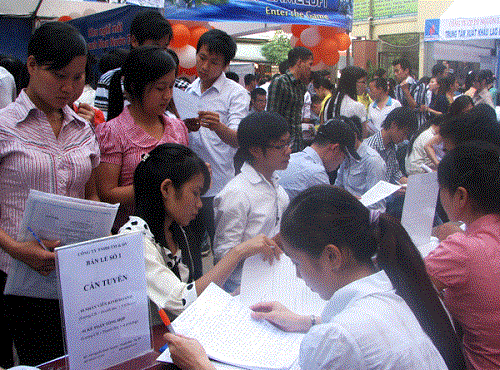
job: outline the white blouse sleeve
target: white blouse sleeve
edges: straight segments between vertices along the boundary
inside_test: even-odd
[[[162,308],[175,315],[178,315],[193,302],[196,300],[197,296],[195,282],[190,283],[182,282],[167,265],[164,256],[165,250],[155,242],[154,238],[147,225],[141,218],[132,216],[128,222],[120,229],[120,233],[141,230],[145,230],[144,245],[144,249],[146,276],[148,295],[151,300],[160,308]]]
[[[305,336],[301,344],[299,359],[300,369],[316,370],[323,369],[333,370],[338,369],[365,370],[367,369],[364,363],[362,354],[356,342],[352,336],[340,326],[334,323],[319,325],[312,328]]]

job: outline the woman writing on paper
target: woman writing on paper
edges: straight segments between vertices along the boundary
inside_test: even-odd
[[[55,268],[53,252],[44,250],[37,242],[18,243],[16,239],[29,190],[34,189],[60,195],[98,200],[93,173],[99,162],[99,148],[90,124],[78,116],[68,104],[82,92],[85,82],[85,69],[87,58],[87,47],[84,39],[73,26],[65,23],[51,22],[43,25],[34,32],[28,46],[27,66],[30,78],[27,88],[21,91],[16,101],[0,111],[0,245],[2,249],[0,253],[4,281],[12,258],[20,260],[41,274],[46,275]],[[17,284],[23,286],[24,291],[5,296],[8,318],[2,317],[0,333],[12,333],[20,363],[27,365],[35,365],[62,355],[64,351],[58,300],[39,298],[45,296],[38,286],[28,290],[29,282]],[[12,343],[8,337],[2,342],[7,354],[12,352]],[[50,251],[58,244],[53,241],[43,241]]]
[[[252,307],[254,319],[267,320],[285,331],[302,332],[306,333],[301,345],[299,361],[301,369],[433,369],[465,369],[455,333],[427,275],[420,255],[402,226],[387,215],[368,210],[354,197],[344,190],[332,186],[318,185],[305,190],[292,201],[282,217],[281,234],[283,250],[296,265],[297,275],[304,279],[307,285],[328,301],[321,317],[297,315],[277,302],[260,303]],[[213,369],[203,349],[196,340],[169,334],[165,335],[174,362],[184,369]]]
[[[266,259],[273,260],[279,252],[274,241],[261,234],[234,247],[206,274],[202,275],[201,252],[192,248],[190,241],[191,237],[188,225],[195,217],[202,206],[201,197],[210,185],[210,175],[206,164],[190,149],[178,144],[162,144],[144,156],[134,173],[135,213],[119,232],[128,232],[142,230],[146,233],[144,248],[146,263],[146,277],[149,297],[160,309],[164,309],[170,314],[179,315],[212,281],[221,287],[239,263],[249,256],[262,253]]]
[[[96,134],[100,145],[101,155],[101,162],[97,170],[97,183],[100,199],[110,203],[121,203],[114,227],[114,231],[122,226],[133,212],[134,204],[133,176],[135,169],[143,154],[147,153],[162,143],[176,143],[188,145],[188,130],[180,119],[168,117],[165,112],[171,101],[177,66],[169,52],[157,46],[142,46],[132,50],[119,71],[113,75],[110,84],[109,116],[116,117],[96,127]],[[122,90],[122,79],[124,89],[130,104],[124,107],[124,94]]]

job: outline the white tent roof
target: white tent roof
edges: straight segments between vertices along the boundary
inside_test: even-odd
[[[0,15],[27,16],[33,15],[39,5],[39,8],[36,15],[39,17],[48,18],[56,18],[65,15],[69,15],[72,13],[76,13],[80,15],[86,15],[107,10],[124,5],[120,4],[113,4],[101,2],[93,2],[77,0],[21,0],[17,1],[7,0],[0,0]]]
[[[465,19],[469,18],[490,17],[500,16],[500,1],[496,0],[475,0],[472,2],[469,0],[455,0],[443,14],[442,13],[441,19],[455,19],[460,18]]]

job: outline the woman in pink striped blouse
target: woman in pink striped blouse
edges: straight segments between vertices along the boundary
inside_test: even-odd
[[[110,90],[109,115],[117,117],[96,127],[96,132],[101,152],[101,161],[97,172],[98,178],[97,185],[100,197],[104,201],[111,203],[120,203],[120,207],[113,230],[118,230],[128,219],[133,211],[134,201],[133,178],[134,171],[140,161],[143,154],[148,153],[157,146],[164,143],[175,143],[188,146],[188,130],[181,120],[167,116],[165,112],[170,102],[176,74],[176,64],[168,52],[156,46],[143,46],[132,50],[122,66],[121,71],[115,73],[110,83]],[[124,100],[122,89],[122,76],[124,89],[130,104],[123,108]]]
[[[90,124],[78,116],[68,105],[76,94],[81,94],[85,80],[85,68],[87,57],[86,42],[75,28],[65,23],[52,22],[43,25],[36,30],[29,43],[27,65],[30,78],[28,87],[20,93],[16,101],[0,111],[0,259],[3,281],[8,276],[11,257],[20,260],[45,276],[54,269],[54,252],[44,250],[37,242],[19,243],[16,239],[26,200],[30,189],[79,198],[98,199],[93,174],[99,162],[99,148]],[[5,318],[2,311],[0,332],[6,335],[8,328],[12,335],[20,362],[25,365],[35,365],[64,354],[63,341],[58,300],[39,298],[44,292],[36,291],[22,295],[4,295],[0,305],[6,305],[7,311]],[[8,366],[8,351],[12,352],[12,341],[3,340],[4,354],[2,366]],[[43,241],[51,251],[58,243],[54,241]]]

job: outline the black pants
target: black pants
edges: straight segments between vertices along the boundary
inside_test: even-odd
[[[6,315],[8,322],[10,332],[14,340],[14,344],[19,358],[20,364],[25,365],[34,366],[64,355],[64,343],[59,304],[59,300],[26,297],[10,295],[5,296],[6,308]]]
[[[12,346],[13,344],[12,338],[10,334],[9,328],[9,324],[8,320],[6,316],[5,307],[6,309],[5,301],[5,297],[3,293],[7,277],[6,273],[0,270],[0,287],[1,291],[0,296],[0,313],[1,317],[0,324],[0,333],[2,333],[2,341],[0,353],[0,367],[5,368],[13,367],[14,365]]]

